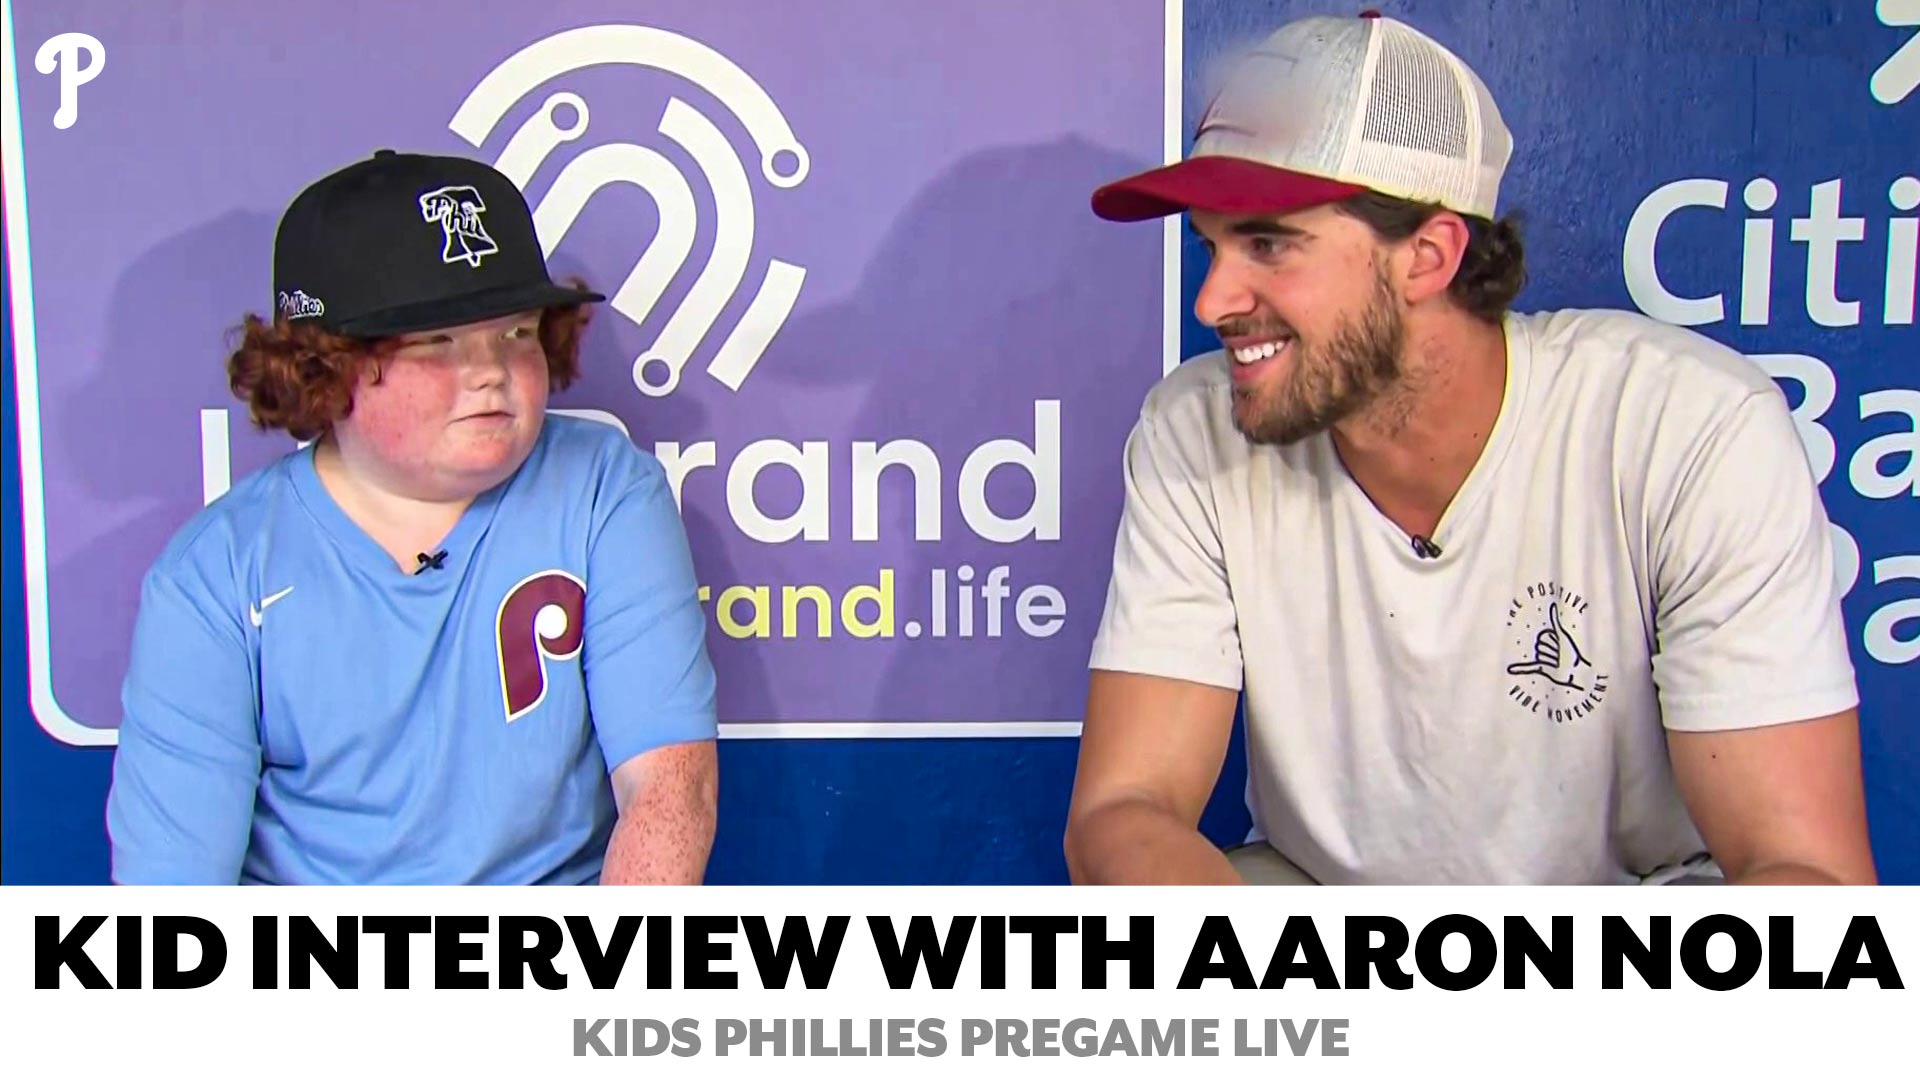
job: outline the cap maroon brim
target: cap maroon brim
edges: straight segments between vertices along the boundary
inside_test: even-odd
[[[1368,191],[1365,187],[1296,172],[1245,159],[1220,156],[1200,156],[1138,174],[1101,187],[1092,195],[1092,208],[1099,217],[1114,221],[1141,221],[1195,209],[1228,214],[1259,215],[1283,214],[1343,199]]]

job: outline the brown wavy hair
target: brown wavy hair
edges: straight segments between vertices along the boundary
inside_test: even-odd
[[[1462,214],[1470,236],[1459,267],[1447,290],[1455,302],[1475,317],[1497,325],[1526,283],[1525,258],[1517,214],[1494,220]],[[1381,238],[1391,243],[1406,239],[1444,208],[1436,204],[1411,201],[1369,192],[1333,204],[1338,210],[1365,223]]]
[[[234,332],[239,340],[227,360],[228,383],[236,397],[247,403],[252,423],[263,430],[281,429],[302,442],[322,436],[351,411],[353,391],[364,371],[372,365],[377,382],[380,363],[397,349],[401,338],[359,339],[330,332],[307,320],[264,319],[250,313]],[[589,308],[581,304],[544,309],[538,332],[547,359],[551,391],[563,390],[578,377],[581,335],[589,319]]]

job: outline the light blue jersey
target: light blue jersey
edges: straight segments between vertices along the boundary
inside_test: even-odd
[[[687,541],[663,468],[611,426],[550,415],[530,456],[510,481],[477,498],[444,542],[445,560],[410,576],[341,510],[321,485],[310,449],[287,455],[203,510],[171,541],[143,583],[108,809],[114,880],[124,883],[587,883],[596,880],[615,819],[610,770],[656,746],[715,737],[715,684]]]

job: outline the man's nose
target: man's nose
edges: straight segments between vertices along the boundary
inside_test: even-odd
[[[1253,296],[1235,272],[1219,258],[1214,257],[1195,299],[1194,309],[1197,320],[1210,327],[1217,327],[1230,319],[1250,315],[1256,306]]]

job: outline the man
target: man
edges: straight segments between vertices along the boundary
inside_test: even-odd
[[[1857,697],[1838,607],[1827,522],[1783,398],[1764,372],[1697,334],[1619,312],[1506,313],[1523,280],[1519,235],[1494,209],[1512,142],[1482,81],[1442,46],[1402,23],[1373,16],[1305,19],[1282,28],[1237,67],[1202,121],[1190,159],[1103,187],[1092,201],[1101,217],[1134,221],[1185,211],[1213,258],[1195,307],[1226,349],[1185,363],[1151,393],[1126,448],[1126,496],[1106,614],[1098,639],[1065,851],[1077,882],[1567,883],[1873,881],[1858,760]],[[1194,828],[1216,781],[1243,686],[1255,843],[1226,856]]]
[[[663,468],[610,426],[546,413],[549,392],[576,377],[585,305],[601,295],[552,283],[526,202],[508,178],[478,161],[383,152],[314,183],[285,212],[274,248],[275,318],[248,317],[228,375],[258,424],[309,441],[199,512],[170,543],[143,583],[108,809],[114,880],[124,883],[700,883],[712,840],[716,792],[714,683],[687,542]]]

